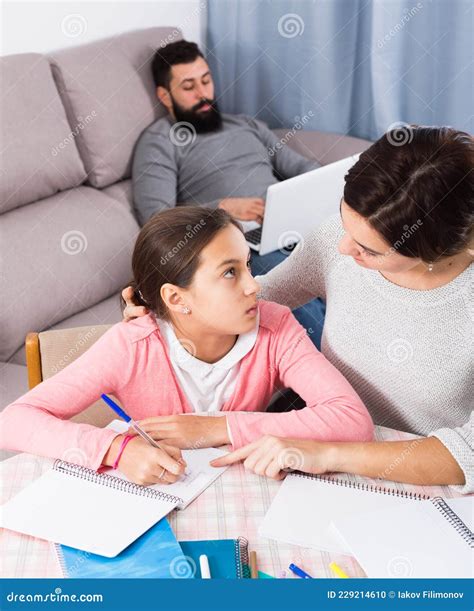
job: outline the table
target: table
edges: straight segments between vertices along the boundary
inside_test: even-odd
[[[285,544],[259,537],[258,530],[263,518],[282,482],[258,476],[245,470],[241,463],[232,466],[184,510],[175,510],[169,514],[168,519],[178,540],[221,539],[243,536],[249,540],[249,549],[257,552],[259,570],[273,576],[279,577],[291,561],[318,578],[334,576],[329,568],[330,562],[334,561],[351,577],[365,577],[363,570],[353,557]],[[0,571],[3,578],[62,578],[61,572],[52,543],[11,531],[0,529]],[[0,504],[4,503],[52,466],[54,460],[23,453],[10,458],[0,463]],[[432,496],[454,497],[460,495],[455,487],[422,487],[383,481],[382,485]],[[416,436],[382,427],[376,427],[375,437],[379,440],[398,440],[416,438]],[[337,478],[344,478],[354,481],[361,478],[344,474],[337,474]],[[287,577],[294,576],[287,571]],[[372,482],[380,484],[380,479]]]

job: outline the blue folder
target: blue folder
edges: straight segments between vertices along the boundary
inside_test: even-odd
[[[189,563],[185,558],[170,526],[165,518],[157,523],[118,555],[112,558],[105,557],[62,545],[56,545],[57,554],[65,577],[78,578],[193,578]]]

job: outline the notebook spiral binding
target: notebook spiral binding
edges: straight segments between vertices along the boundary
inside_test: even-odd
[[[183,500],[179,497],[172,495],[116,477],[104,473],[100,473],[89,468],[64,461],[60,459],[56,459],[53,465],[53,469],[64,472],[75,477],[103,485],[123,492],[155,499],[170,501],[174,503],[183,503]]]
[[[372,492],[400,497],[415,500],[429,500],[432,498],[424,494],[397,490],[379,486],[363,482],[354,482],[322,475],[313,475],[297,471],[293,471],[292,475],[309,479],[315,479],[336,485]]]
[[[464,522],[451,508],[442,497],[435,497],[431,499],[431,501],[449,523],[463,539],[465,541],[469,544],[470,548],[474,548],[474,534]]]
[[[239,537],[235,541],[235,555],[237,571],[237,579],[250,578],[249,559],[248,544],[248,540],[244,537]]]
[[[60,569],[64,578],[70,577],[67,568],[60,544],[56,543],[52,543],[55,554],[57,560],[60,567]],[[87,554],[87,552],[84,552],[85,557]]]

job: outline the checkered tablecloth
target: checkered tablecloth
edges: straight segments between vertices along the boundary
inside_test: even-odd
[[[334,577],[328,565],[334,560],[350,577],[365,577],[363,570],[353,557],[285,544],[259,537],[258,529],[281,483],[247,472],[240,463],[231,467],[184,510],[174,510],[168,518],[178,540],[221,539],[243,536],[249,540],[249,549],[257,552],[259,570],[276,577],[281,576],[291,561],[316,577]],[[58,578],[62,575],[52,543],[7,530],[0,529],[0,573],[2,577]],[[19,454],[0,463],[0,503],[4,503],[52,466],[53,460],[27,454]],[[418,487],[391,483],[398,489],[416,492],[431,496],[453,497],[459,495],[453,487]],[[377,426],[376,438],[380,440],[399,440],[414,437],[407,434]],[[338,478],[344,477],[355,480],[360,478],[338,474]]]

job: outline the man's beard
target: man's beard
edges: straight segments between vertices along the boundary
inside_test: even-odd
[[[218,108],[216,100],[204,99],[194,106],[189,111],[183,108],[171,97],[174,114],[177,122],[186,122],[192,124],[197,133],[204,133],[216,131],[221,128],[222,122],[222,116]],[[198,110],[206,104],[210,106],[210,110],[205,111]]]

